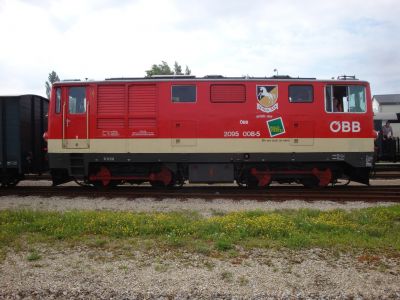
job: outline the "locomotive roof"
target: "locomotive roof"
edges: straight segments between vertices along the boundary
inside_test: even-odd
[[[289,82],[308,82],[312,81],[317,82],[341,82],[345,83],[354,82],[363,83],[367,81],[360,81],[353,76],[341,76],[336,79],[325,79],[327,80],[313,78],[301,77],[292,77],[287,75],[283,75],[268,77],[252,77],[248,76],[238,77],[225,77],[221,75],[207,75],[203,77],[198,77],[190,75],[156,75],[149,77],[127,77],[107,78],[104,80],[89,80],[71,79],[63,80],[54,84],[63,84],[92,83],[100,83],[123,82],[143,82],[178,81],[214,81],[243,81],[241,82],[250,81],[266,81]]]

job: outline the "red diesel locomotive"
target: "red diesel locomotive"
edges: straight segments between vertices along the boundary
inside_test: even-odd
[[[273,181],[281,182],[299,182],[307,186],[325,186],[343,177],[368,185],[370,169],[373,163],[374,146],[373,115],[369,83],[345,76],[336,80],[317,80],[313,78],[292,78],[287,76],[264,78],[229,78],[221,76],[208,76],[201,78],[190,76],[160,76],[151,78],[111,79],[100,81],[72,81],[58,82],[53,85],[49,109],[48,149],[49,161],[54,186],[75,179],[94,185],[109,186],[127,182],[137,184],[148,182],[155,186],[181,185],[186,181],[194,183],[236,182],[240,185],[264,187]]]

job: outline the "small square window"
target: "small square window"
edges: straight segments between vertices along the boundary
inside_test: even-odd
[[[179,103],[184,102],[182,103],[187,103],[196,102],[196,86],[194,85],[175,85],[177,86],[172,86],[171,98],[172,102]]]
[[[313,86],[311,85],[293,85],[289,86],[289,102],[294,103],[309,103],[313,102]]]

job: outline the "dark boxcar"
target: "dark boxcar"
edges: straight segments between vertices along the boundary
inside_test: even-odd
[[[27,173],[40,174],[48,169],[45,150],[46,146],[43,135],[47,128],[48,99],[35,95],[22,95],[18,96],[0,96],[0,154],[1,186],[12,186],[18,183]]]

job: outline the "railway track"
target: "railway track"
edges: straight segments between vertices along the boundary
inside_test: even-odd
[[[138,198],[151,198],[160,201],[167,198],[175,198],[185,201],[185,199],[193,198],[206,199],[211,201],[215,199],[231,199],[237,201],[246,200],[269,201],[278,201],[295,200],[314,201],[325,200],[342,202],[349,201],[365,201],[369,202],[386,201],[391,201],[400,202],[400,186],[390,186],[386,185],[372,186],[339,186],[323,188],[307,189],[301,186],[294,185],[292,186],[272,186],[265,189],[249,189],[232,186],[189,186],[178,189],[157,189],[146,186],[122,186],[111,189],[101,190],[89,187],[67,186],[53,187],[45,186],[21,186],[9,189],[0,189],[0,196],[20,196],[58,197],[75,198],[79,197],[94,198],[102,197],[107,199],[118,198],[124,198],[131,200]]]
[[[374,169],[371,173],[371,178],[374,179],[399,179],[400,177],[400,164],[398,163],[376,163]]]

